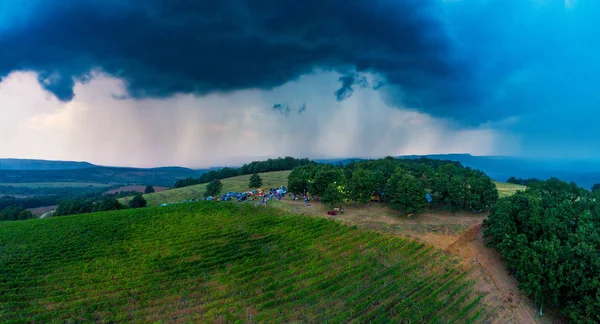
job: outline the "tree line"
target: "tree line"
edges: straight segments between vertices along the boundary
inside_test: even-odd
[[[106,194],[85,199],[64,200],[60,203],[52,216],[61,216],[81,214],[104,211],[119,210],[129,208],[138,208],[145,207],[147,204],[141,193],[133,191],[123,191],[113,194]],[[120,203],[117,199],[130,196],[135,195],[129,202],[127,206]],[[148,186],[145,190],[148,191]]]
[[[575,322],[600,323],[600,191],[591,192],[579,187],[574,183],[567,183],[554,178],[533,183],[525,191],[518,191],[515,195],[500,199],[483,225],[483,235],[487,246],[494,247],[500,252],[508,268],[518,281],[520,289],[532,297],[541,315],[544,308],[552,307]]]
[[[516,178],[513,176],[514,177],[510,177],[507,181],[507,183],[515,184],[519,185],[528,186],[534,183],[536,183],[542,181],[536,178],[524,179],[520,178]]]
[[[63,201],[70,200],[76,200],[95,199],[102,196],[104,192],[120,187],[120,185],[105,187],[59,187],[37,188],[31,188],[15,186],[6,186],[0,185],[0,210],[10,207],[21,207],[25,209],[56,205]],[[32,195],[29,197],[18,198],[15,195]]]
[[[333,207],[345,201],[353,201],[356,205],[366,203],[373,199],[390,204],[392,208],[399,210],[408,215],[422,211],[430,206],[455,212],[462,209],[479,212],[489,209],[498,200],[498,192],[493,181],[481,171],[462,166],[459,162],[423,158],[415,159],[400,159],[389,157],[383,159],[352,162],[346,165],[314,164],[294,168],[288,178],[288,189],[295,194],[308,194]],[[425,198],[429,194],[431,203]]]
[[[175,188],[178,188],[210,182],[214,180],[219,180],[232,177],[257,173],[292,170],[296,167],[317,163],[306,158],[298,159],[291,157],[271,159],[264,161],[256,161],[246,164],[239,168],[234,168],[228,167],[217,170],[212,170],[196,178],[191,177],[177,180],[174,185]]]
[[[20,206],[10,206],[0,210],[0,221],[8,221],[25,220],[29,219],[34,218],[33,213],[32,215],[31,211],[27,210]]]

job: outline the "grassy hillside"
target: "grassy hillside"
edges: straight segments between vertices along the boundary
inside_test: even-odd
[[[320,218],[286,215],[274,209],[267,210],[252,206],[209,202],[198,203],[6,223],[0,224],[0,290],[2,298],[0,305],[0,322],[171,322],[188,321],[209,323],[218,322],[315,322],[397,322],[403,320],[415,322],[471,322],[487,317],[479,298],[472,293],[472,286],[453,258],[431,247],[401,238],[358,229]]]
[[[202,198],[206,184],[202,184],[192,186],[162,191],[150,194],[145,194],[144,197],[150,206],[156,206],[165,203],[171,203],[178,202],[195,198],[197,199]],[[249,179],[251,175],[243,175],[222,180],[223,186],[222,192],[237,191],[235,192],[251,190],[248,186]],[[283,185],[287,185],[287,177],[291,171],[279,171],[275,172],[261,173],[260,175],[263,180],[263,188],[276,187]],[[516,185],[507,183],[495,182],[499,192],[500,198],[514,194],[518,190],[524,190],[525,186]],[[120,203],[125,203],[125,199],[120,199]]]
[[[495,182],[497,189],[499,193],[499,197],[501,198],[513,195],[516,191],[521,190],[525,190],[527,186],[518,185],[509,183]]]
[[[202,198],[204,193],[206,184],[201,184],[192,186],[168,190],[144,195],[145,198],[150,206],[155,206],[164,203],[172,203],[195,198],[197,199]],[[249,190],[248,185],[249,179],[251,175],[244,175],[225,179],[222,180],[223,186],[222,193],[233,191],[239,192]],[[278,187],[282,185],[287,185],[287,177],[291,171],[278,171],[274,172],[262,173],[259,174],[263,180],[263,188]],[[125,199],[120,199],[121,203],[125,203]]]

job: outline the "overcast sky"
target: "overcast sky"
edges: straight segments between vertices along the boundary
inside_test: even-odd
[[[149,0],[12,1],[0,0],[0,157],[83,160],[98,164],[140,166],[178,165],[196,167],[237,164],[267,157],[287,156],[321,158],[462,152],[478,155],[510,155],[547,158],[600,158],[600,19],[600,0],[356,0],[340,5],[338,0],[281,1],[268,4],[259,0],[185,1]]]

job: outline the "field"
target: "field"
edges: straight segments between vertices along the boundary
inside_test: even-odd
[[[143,195],[147,201],[149,206],[156,206],[165,203],[174,203],[195,198],[198,199],[202,198],[204,193],[206,184],[201,184],[192,186],[167,190],[150,194]],[[238,192],[251,190],[248,186],[249,179],[251,175],[244,175],[225,179],[222,180],[223,186],[222,193],[233,191]],[[287,177],[291,171],[276,171],[278,172],[259,173],[263,181],[263,188],[278,187],[282,185],[287,185]],[[120,203],[125,203],[126,199],[120,199]]]
[[[266,210],[244,204],[199,202],[189,204],[5,223],[0,225],[0,289],[3,301],[0,305],[0,322],[145,322],[154,321],[177,322],[312,322],[316,323],[369,322],[468,322],[483,321],[494,315],[481,301],[482,297],[473,291],[473,284],[467,277],[468,271],[455,258],[430,246],[407,239],[348,226],[321,218],[287,214],[277,209]]]
[[[497,188],[499,193],[499,197],[501,198],[513,195],[516,191],[520,190],[524,190],[528,187],[524,186],[515,184],[499,182],[495,182]]]

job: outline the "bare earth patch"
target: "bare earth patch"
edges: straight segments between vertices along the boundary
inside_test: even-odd
[[[46,206],[34,208],[27,209],[30,211],[31,211],[34,216],[38,216],[42,215],[47,212],[55,210],[59,206],[57,205],[54,205],[50,206]]]

